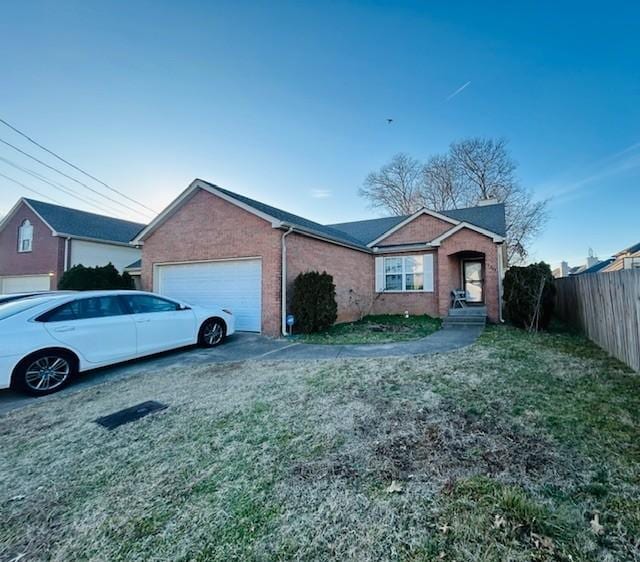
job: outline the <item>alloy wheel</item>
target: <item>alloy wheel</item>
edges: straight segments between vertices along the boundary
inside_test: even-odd
[[[203,332],[203,338],[205,343],[210,346],[213,346],[219,343],[222,339],[224,335],[224,331],[222,326],[219,322],[215,321],[209,321],[206,325]]]
[[[58,356],[45,356],[36,360],[26,369],[24,379],[27,386],[34,391],[48,391],[60,386],[66,381],[70,374],[71,370],[71,366],[66,358]]]

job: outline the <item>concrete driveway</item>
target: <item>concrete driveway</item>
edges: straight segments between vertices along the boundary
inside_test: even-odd
[[[347,358],[385,357],[423,355],[452,351],[473,344],[484,328],[475,326],[457,326],[442,329],[422,339],[405,342],[382,344],[350,345],[314,345],[298,343],[292,340],[270,339],[256,334],[246,333],[236,333],[220,346],[212,349],[193,347],[165,353],[81,374],[72,384],[55,394],[37,398],[24,395],[8,390],[0,390],[0,415],[38,401],[43,402],[57,395],[74,392],[90,386],[176,365],[201,365],[263,359],[276,360],[305,360]]]

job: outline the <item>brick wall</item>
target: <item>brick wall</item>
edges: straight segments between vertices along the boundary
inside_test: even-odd
[[[375,293],[372,311],[373,314],[400,314],[407,311],[412,315],[427,314],[431,316],[439,316],[438,283],[438,255],[434,251],[434,292],[428,292],[386,293]],[[393,256],[410,255],[416,255],[416,252],[392,253]]]
[[[275,336],[280,333],[280,310],[281,230],[273,229],[270,223],[220,198],[202,190],[196,190],[192,198],[144,241],[142,256],[142,286],[146,289],[153,290],[153,265],[165,262],[195,261],[245,257],[262,257],[262,333]]]
[[[499,276],[497,262],[497,254],[499,247],[489,238],[472,230],[464,228],[443,241],[438,250],[438,260],[441,266],[438,270],[439,288],[439,308],[441,316],[446,316],[450,305],[450,290],[461,289],[460,256],[455,254],[469,251],[483,253],[485,262],[484,269],[484,297],[487,308],[487,314],[490,321],[499,322]]]
[[[454,227],[455,225],[443,220],[427,215],[421,215],[413,220],[403,227],[381,241],[379,245],[389,245],[431,241],[438,236]]]
[[[64,251],[64,239],[52,236],[51,231],[24,202],[0,233],[0,276],[12,276],[46,274],[53,273],[51,280],[51,288],[56,289],[59,278],[63,271]],[[18,229],[27,218],[34,227],[32,252],[18,252]]]
[[[467,229],[463,229],[444,241],[434,257],[434,293],[375,293],[375,256],[294,233],[287,236],[287,270],[288,298],[291,298],[291,285],[298,273],[311,270],[326,271],[333,275],[336,288],[340,322],[357,319],[363,312],[399,314],[407,310],[412,314],[447,315],[449,306],[449,291],[460,287],[459,251],[476,251],[485,253],[485,298],[490,320],[498,321],[498,280],[496,246],[489,238]],[[142,287],[153,290],[153,265],[161,263],[252,257],[262,257],[262,333],[275,336],[280,333],[281,310],[280,306],[281,284],[281,230],[272,228],[270,223],[206,191],[198,190],[181,208],[144,241],[143,252]],[[431,239],[451,227],[449,223],[424,215],[390,237],[393,243],[405,243]]]
[[[288,285],[287,298],[290,304],[292,282],[299,273],[314,270],[321,272],[326,271],[333,276],[336,287],[336,298],[338,305],[338,322],[352,321],[369,312],[371,306],[374,288],[374,263],[372,255],[297,234],[293,233],[286,238],[287,250],[287,281]]]

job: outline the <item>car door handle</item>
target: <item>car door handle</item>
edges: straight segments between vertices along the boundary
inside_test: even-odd
[[[56,332],[67,332],[74,331],[75,329],[74,327],[68,326],[66,327],[64,327],[54,328],[55,333]]]
[[[145,323],[149,323],[150,321],[150,319],[145,319],[141,320],[136,320],[136,323],[140,324]]]

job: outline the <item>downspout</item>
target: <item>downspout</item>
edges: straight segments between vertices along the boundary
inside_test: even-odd
[[[65,272],[68,270],[69,262],[69,247],[71,239],[70,237],[66,237],[65,240],[64,253],[64,257],[63,272]]]
[[[287,253],[286,242],[286,237],[294,230],[290,226],[287,231],[282,234],[281,241],[281,332],[283,336],[287,336],[287,326],[286,322],[287,308],[286,304],[287,300],[287,264],[286,257]]]
[[[499,319],[500,323],[504,323],[503,314],[503,290],[504,268],[504,243],[499,246],[497,254],[498,260],[498,279],[499,311]]]

